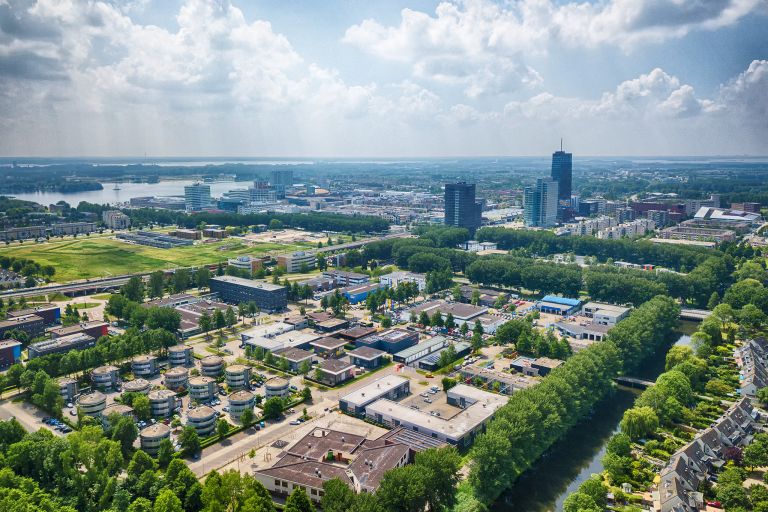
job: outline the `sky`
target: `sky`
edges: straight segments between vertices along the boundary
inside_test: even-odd
[[[768,0],[405,0],[357,1],[347,0],[0,0],[0,156],[189,156],[386,157],[524,156],[548,154],[563,144],[577,155],[768,155]]]

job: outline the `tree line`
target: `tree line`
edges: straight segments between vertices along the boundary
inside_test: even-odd
[[[497,243],[499,248],[509,250],[524,250],[527,255],[543,256],[561,253],[574,253],[580,255],[597,257],[599,261],[617,260],[640,264],[652,264],[671,268],[680,271],[690,270],[709,257],[722,257],[723,254],[715,249],[707,249],[667,244],[655,244],[646,240],[633,241],[624,239],[616,240],[604,239],[588,236],[559,236],[549,231],[518,230],[495,227],[488,227],[479,229],[475,237],[480,241],[487,241]]]
[[[279,222],[282,227],[303,229],[309,231],[328,231],[354,233],[375,233],[386,232],[389,228],[389,222],[384,218],[360,215],[347,215],[328,213],[278,213],[258,214],[210,213],[205,212],[190,214],[167,210],[160,210],[149,208],[127,209],[123,212],[130,216],[133,224],[138,226],[151,224],[176,225],[187,228],[195,228],[201,223],[238,227],[246,227],[260,225],[269,225],[275,220]]]

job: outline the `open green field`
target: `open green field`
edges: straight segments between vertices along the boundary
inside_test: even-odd
[[[259,243],[251,247],[239,241],[230,240],[169,249],[163,249],[131,244],[112,238],[101,237],[70,239],[37,244],[31,243],[0,248],[0,254],[11,256],[29,258],[43,265],[52,265],[56,268],[55,281],[60,282],[166,269],[178,267],[186,267],[224,262],[229,258],[246,254],[257,256],[287,252],[307,247],[305,244],[287,244]]]

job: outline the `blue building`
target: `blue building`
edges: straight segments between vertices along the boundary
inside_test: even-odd
[[[543,313],[554,314],[563,316],[567,316],[572,314],[579,310],[582,302],[578,299],[562,297],[551,295],[547,295],[540,301],[536,303],[536,306],[539,311]]]
[[[0,368],[4,368],[13,365],[21,360],[21,343],[15,340],[7,339],[0,341]]]
[[[365,301],[368,295],[376,290],[386,287],[384,284],[378,282],[374,283],[368,283],[360,285],[356,285],[343,288],[340,291],[345,298],[352,304],[356,304]]]

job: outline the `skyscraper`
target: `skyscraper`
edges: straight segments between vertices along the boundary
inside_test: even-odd
[[[550,177],[537,179],[536,186],[526,187],[524,191],[524,222],[526,226],[533,227],[551,227],[556,225],[557,219],[558,193],[559,183]]]
[[[448,225],[467,228],[472,236],[475,230],[481,226],[482,202],[476,201],[476,188],[475,184],[468,184],[465,182],[460,182],[445,185],[445,224]]]
[[[200,211],[211,206],[211,196],[210,187],[211,186],[199,183],[194,184],[189,186],[185,186],[185,210],[188,212]]]
[[[272,171],[271,184],[274,188],[278,199],[284,199],[285,197],[286,188],[287,188],[293,185],[293,171],[286,169],[276,169]]]
[[[551,174],[552,179],[558,183],[559,190],[558,199],[562,201],[570,201],[572,192],[572,153],[567,153],[562,150],[562,140],[561,142],[561,150],[553,153],[552,157]]]

